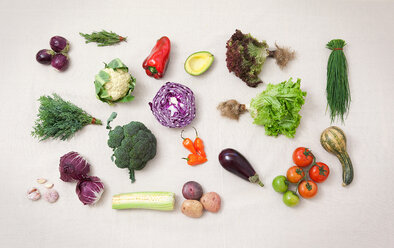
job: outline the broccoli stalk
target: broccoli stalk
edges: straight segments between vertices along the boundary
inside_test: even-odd
[[[155,137],[147,127],[141,122],[133,121],[123,126],[116,126],[113,130],[109,125],[111,121],[115,119],[117,114],[113,111],[107,122],[107,129],[109,129],[109,138],[107,142],[108,146],[113,149],[114,153],[112,157],[117,167],[122,168],[129,168],[129,175],[131,182],[135,182],[135,170],[140,170],[144,168],[149,160],[155,157],[156,153],[156,148],[157,142]]]
[[[260,42],[249,34],[244,34],[239,30],[236,31],[227,42],[226,47],[227,48],[226,57],[227,66],[230,72],[234,72],[236,76],[243,80],[249,87],[255,87],[262,82],[258,75],[260,74],[263,65],[267,57],[271,57],[275,58],[277,63],[282,70],[286,66],[289,61],[294,58],[294,52],[287,48],[280,47],[275,43],[277,50],[273,51],[268,50],[268,44],[264,41]]]

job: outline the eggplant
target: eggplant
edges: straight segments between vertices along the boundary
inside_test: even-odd
[[[225,149],[220,152],[219,156],[219,161],[223,168],[232,173],[252,183],[256,183],[263,187],[264,185],[260,180],[258,175],[248,161],[242,154],[235,150],[230,148]]]
[[[36,54],[36,58],[37,62],[41,63],[42,64],[51,64],[51,61],[55,53],[51,50],[47,49],[42,49]]]
[[[50,45],[53,51],[57,52],[58,53],[67,53],[69,50],[69,42],[63,37],[59,36],[55,36],[50,39]]]
[[[52,67],[60,71],[64,71],[68,66],[69,62],[68,56],[66,54],[58,53],[53,56],[51,63]]]

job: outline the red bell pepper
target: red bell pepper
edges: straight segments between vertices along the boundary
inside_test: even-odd
[[[166,70],[169,59],[169,58],[171,47],[170,41],[168,37],[164,36],[157,41],[157,42],[155,46],[152,50],[149,56],[145,59],[143,63],[143,67],[145,70],[148,76],[154,77],[156,79],[162,78]]]

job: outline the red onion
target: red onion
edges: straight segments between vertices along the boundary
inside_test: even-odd
[[[59,168],[60,174],[60,179],[66,182],[70,182],[74,180],[80,180],[89,176],[86,175],[89,173],[90,169],[90,164],[81,156],[76,152],[69,152],[61,157],[60,160]]]
[[[92,205],[96,203],[100,198],[104,191],[104,185],[98,177],[89,177],[83,179],[79,181],[76,187],[76,192],[81,202],[85,205]]]

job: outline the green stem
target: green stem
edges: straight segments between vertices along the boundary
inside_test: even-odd
[[[262,188],[264,185],[260,180],[258,175],[257,173],[253,176],[249,177],[249,181],[252,183],[256,183],[260,185]]]
[[[134,170],[129,168],[129,174],[131,182],[134,183],[135,181],[135,175]]]
[[[153,74],[157,74],[157,72],[158,72],[156,68],[152,66],[149,66],[148,68],[151,73]]]

